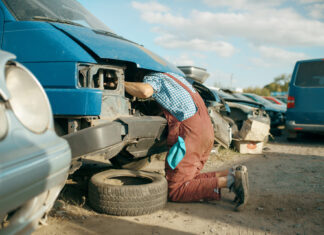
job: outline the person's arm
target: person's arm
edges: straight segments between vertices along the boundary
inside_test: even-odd
[[[154,92],[153,88],[150,84],[139,82],[125,82],[125,88],[126,92],[133,96],[140,98],[148,98],[152,96]]]

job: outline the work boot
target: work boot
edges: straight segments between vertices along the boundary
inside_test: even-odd
[[[249,189],[248,174],[247,167],[243,165],[239,165],[241,166],[237,166],[235,170],[235,181],[233,186],[233,190],[235,194],[235,197],[234,202],[236,202],[235,210],[240,211],[244,209],[249,197]]]

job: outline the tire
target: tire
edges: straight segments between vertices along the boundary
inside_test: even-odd
[[[114,167],[118,169],[140,170],[149,165],[150,161],[150,157],[134,158],[134,156],[126,151],[122,151],[120,154],[110,159],[110,161],[113,166]]]
[[[148,214],[165,207],[167,200],[167,181],[163,176],[156,173],[142,171],[122,170],[108,170],[97,174],[92,177],[89,183],[88,197],[90,206],[96,211],[112,215],[125,216],[134,216]]]

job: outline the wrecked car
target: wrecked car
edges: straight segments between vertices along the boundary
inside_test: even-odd
[[[269,115],[271,120],[271,128],[276,128],[285,124],[285,119],[286,107],[281,105],[277,105],[272,103],[266,99],[258,95],[250,93],[243,93],[243,95],[251,99],[264,105],[266,111]]]
[[[274,104],[286,106],[286,103],[281,100],[276,98],[277,97],[269,96],[264,96],[262,97],[268,100],[272,103]]]
[[[50,105],[46,95],[42,87],[32,73],[22,65],[14,60],[15,55],[0,50],[0,70],[2,71],[0,75],[0,234],[29,234],[38,227],[39,223],[44,223],[48,212],[52,208],[53,204],[64,185],[67,178],[70,166],[71,156],[69,145],[64,139],[57,136],[54,130],[54,124]]]
[[[250,101],[246,99],[241,99],[234,96],[219,89],[209,88],[213,93],[215,93],[224,99],[230,108],[231,112],[227,112],[221,111],[222,115],[227,116],[229,121],[233,127],[233,138],[238,140],[242,137],[242,133],[240,133],[245,122],[249,120],[254,120],[258,122],[263,123],[266,125],[270,125],[270,120],[269,116],[264,109],[263,105],[260,104],[253,101]],[[267,139],[268,133],[266,130],[262,135]]]
[[[98,155],[110,160],[116,166],[123,167],[133,162],[132,168],[140,168],[146,161],[146,157],[152,154],[164,151],[166,135],[166,119],[160,116],[161,110],[154,100],[144,100],[131,97],[125,94],[124,81],[142,81],[143,77],[142,72],[146,70],[162,72],[172,72],[183,76],[182,72],[176,67],[142,46],[117,35],[74,0],[61,0],[57,1],[45,0],[26,1],[22,0],[1,0],[0,4],[2,17],[0,21],[1,27],[0,32],[2,36],[2,48],[17,55],[17,60],[30,69],[36,76],[44,87],[50,101],[53,111],[56,131],[69,142],[72,152],[72,164],[71,173],[81,166],[83,158]]]
[[[253,140],[263,141],[267,139],[269,129],[270,121],[269,117],[261,105],[252,101],[242,101],[230,95],[230,93],[227,97],[225,92],[222,97],[218,94],[218,90],[214,88],[204,86],[202,83],[206,80],[209,74],[207,73],[206,69],[200,68],[193,66],[178,66],[185,74],[187,79],[199,93],[205,102],[214,127],[215,141],[227,149],[231,145],[232,139],[237,140],[248,137],[246,135],[247,125],[253,122],[253,128],[257,122],[259,127],[263,126],[264,128],[254,135]],[[248,103],[256,107],[250,107],[244,103]],[[222,98],[226,96],[226,99]],[[245,129],[243,127],[245,123]]]

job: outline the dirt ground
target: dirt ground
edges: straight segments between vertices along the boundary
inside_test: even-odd
[[[221,151],[212,153],[209,160],[205,166],[204,171],[213,171],[227,168],[233,164],[242,163],[248,166],[250,186],[250,199],[244,212],[233,212],[234,205],[232,202],[234,195],[226,190],[222,190],[223,197],[221,201],[194,203],[176,203],[168,202],[165,208],[152,214],[134,217],[119,217],[96,213],[86,203],[86,185],[89,175],[109,167],[107,164],[88,165],[74,177],[79,183],[69,180],[54,208],[49,216],[48,225],[37,230],[33,235],[56,235],[67,234],[72,235],[95,234],[151,234],[155,235],[192,234],[324,234],[324,138],[317,136],[304,136],[294,142],[287,142],[283,136],[267,143],[264,148],[264,153],[259,155],[241,155],[235,152],[227,151]],[[147,170],[163,173],[163,157],[155,157]]]

